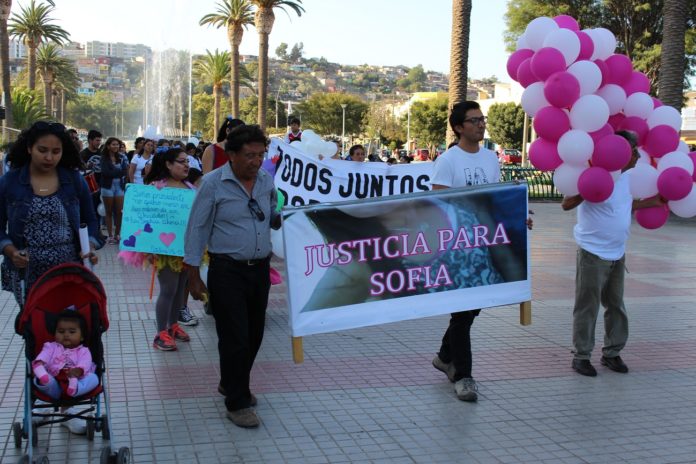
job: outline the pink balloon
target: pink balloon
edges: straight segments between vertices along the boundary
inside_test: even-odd
[[[565,133],[570,130],[570,121],[567,113],[561,109],[552,106],[548,106],[539,110],[536,114],[533,120],[533,126],[538,135],[543,138],[552,142],[557,142],[560,137]]]
[[[593,61],[599,68],[602,74],[602,81],[600,85],[600,88],[604,86],[609,83],[610,73],[609,68],[605,62],[602,60],[598,59]]]
[[[580,31],[575,31],[580,41],[581,47],[578,59],[578,61],[583,60],[589,60],[592,56],[594,52],[594,43],[588,34],[584,32]]]
[[[527,49],[519,49],[510,55],[507,62],[507,70],[508,74],[513,80],[518,81],[517,76],[517,72],[520,65],[525,59],[531,58],[534,54],[533,50]]]
[[[592,165],[606,169],[608,171],[615,171],[620,170],[626,166],[631,159],[632,152],[630,143],[625,139],[618,135],[610,134],[596,141],[594,151],[591,159]]]
[[[614,131],[611,125],[607,123],[600,129],[594,132],[589,133],[595,145],[603,138],[610,135],[614,134]]]
[[[631,76],[633,69],[631,61],[627,56],[620,54],[615,54],[604,60],[609,70],[609,83],[620,85],[625,84]]]
[[[580,97],[580,84],[576,77],[568,72],[562,71],[553,74],[547,78],[544,84],[544,95],[550,104],[558,108],[566,108],[571,106]]]
[[[563,162],[558,153],[556,143],[540,138],[539,138],[530,145],[529,152],[529,161],[538,169],[542,171],[552,171],[562,164]]]
[[[677,131],[670,126],[664,125],[658,125],[650,130],[645,138],[645,141],[643,147],[648,154],[653,157],[658,158],[669,152],[676,151],[679,144],[679,135]]]
[[[666,199],[672,201],[683,199],[690,193],[693,186],[693,182],[692,175],[684,169],[679,167],[671,167],[664,170],[658,177],[657,182],[658,192]]]
[[[596,203],[605,201],[610,197],[613,192],[614,186],[614,182],[610,173],[602,167],[590,167],[581,174],[578,180],[578,190],[581,196],[587,201]]]
[[[696,182],[696,151],[692,152],[691,152],[688,154],[694,164],[695,170],[694,168],[693,177],[693,181]]]
[[[538,50],[531,59],[531,69],[535,76],[540,80],[545,80],[552,74],[566,69],[565,59],[562,53],[557,48],[545,47]]]
[[[650,89],[650,82],[646,75],[642,73],[637,71],[633,71],[630,77],[623,86],[623,87],[626,92],[627,96],[637,92],[649,93]]]
[[[568,15],[559,15],[552,18],[558,25],[561,28],[569,29],[573,31],[579,31],[579,25],[577,21],[572,17]]]
[[[615,130],[619,130],[620,125],[626,117],[623,113],[617,113],[617,114],[610,116],[608,122],[614,129]]]
[[[521,62],[517,69],[516,77],[518,82],[525,88],[539,80],[534,74],[531,69],[531,58],[527,58]]]
[[[652,97],[653,101],[654,108],[657,108],[663,106],[663,104],[658,98]]]
[[[669,210],[666,204],[654,207],[640,209],[636,210],[636,221],[643,227],[650,230],[659,228],[665,224],[669,216]]]
[[[617,130],[624,130],[634,132],[638,137],[638,146],[643,145],[649,132],[649,128],[646,120],[635,116],[625,117],[619,125]]]

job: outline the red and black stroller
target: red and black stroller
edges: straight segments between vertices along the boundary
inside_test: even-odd
[[[24,414],[23,422],[15,422],[12,427],[15,447],[21,448],[23,439],[27,440],[27,453],[20,459],[20,463],[49,463],[45,455],[33,461],[33,447],[38,444],[38,429],[43,426],[60,423],[77,418],[86,421],[86,436],[92,441],[96,432],[100,432],[104,440],[110,440],[109,402],[106,392],[106,374],[105,360],[101,336],[108,329],[109,323],[107,314],[106,293],[100,280],[87,267],[74,263],[66,263],[54,267],[41,276],[30,290],[26,300],[15,322],[15,331],[24,338],[26,362]],[[64,395],[56,401],[34,387],[31,363],[40,351],[45,342],[52,341],[57,314],[72,305],[87,321],[87,333],[82,344],[90,350],[100,385],[83,396],[73,397]],[[116,452],[112,452],[111,446],[105,446],[101,452],[100,463],[129,463],[130,451],[128,447],[122,447]],[[102,396],[104,404],[103,414],[100,402]],[[69,407],[71,412],[60,410]]]

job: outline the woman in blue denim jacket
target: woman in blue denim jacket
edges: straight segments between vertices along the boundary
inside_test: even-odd
[[[26,295],[21,294],[21,281],[25,281],[25,290],[29,290],[38,277],[55,265],[72,261],[79,262],[86,257],[95,265],[98,260],[94,250],[100,246],[97,224],[88,187],[77,169],[81,163],[78,152],[62,124],[39,121],[22,132],[8,155],[11,170],[0,178],[0,245],[4,258],[0,267],[2,278],[2,290],[12,291],[20,305]],[[86,224],[90,238],[91,250],[87,255],[80,254],[79,229],[81,224]]]

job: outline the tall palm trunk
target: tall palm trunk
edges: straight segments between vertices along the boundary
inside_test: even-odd
[[[26,44],[28,51],[28,87],[30,90],[34,90],[36,85],[36,59],[37,47],[34,42],[28,41]]]
[[[663,103],[679,110],[683,107],[683,98],[685,63],[685,43],[687,8],[687,0],[664,0],[663,13],[664,20],[660,70],[659,71],[658,94]]]
[[[258,124],[264,132],[266,128],[268,72],[268,50],[269,46],[268,42],[269,36],[272,30],[275,18],[272,8],[268,8],[260,7],[255,14],[255,25],[259,35],[259,47],[258,86]]]
[[[239,64],[240,60],[239,47],[241,43],[243,34],[243,27],[239,25],[228,28],[228,37],[231,47],[231,59],[230,63],[231,67],[230,85],[231,103],[231,113],[233,117],[238,118],[239,116]]]
[[[64,124],[66,117],[65,111],[66,103],[66,99],[65,90],[61,90],[60,93],[60,122]]]
[[[12,0],[0,0],[0,70],[1,76],[2,94],[4,98],[6,113],[5,123],[6,127],[13,127],[11,90],[10,88],[9,49],[8,21],[12,4]]]
[[[461,102],[466,101],[467,97],[468,65],[468,55],[472,1],[470,0],[452,0],[452,23],[451,40],[448,112],[448,117],[454,104]],[[456,136],[448,125],[447,134],[447,142],[453,140]]]
[[[44,82],[44,102],[46,110],[46,115],[52,116],[52,91],[53,77],[51,72],[43,70],[42,73],[42,79]]]
[[[214,106],[214,120],[213,127],[217,129],[220,125],[220,114],[221,98],[222,84],[217,84],[213,86]]]

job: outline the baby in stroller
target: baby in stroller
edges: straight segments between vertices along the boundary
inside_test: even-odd
[[[34,382],[37,389],[54,399],[59,399],[64,391],[70,397],[82,396],[91,391],[99,385],[99,379],[95,373],[96,367],[92,360],[90,350],[82,345],[87,329],[86,319],[72,307],[62,311],[57,316],[53,342],[45,342],[41,351],[32,363],[32,369],[35,377]]]

